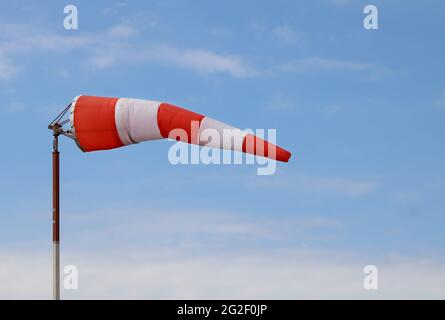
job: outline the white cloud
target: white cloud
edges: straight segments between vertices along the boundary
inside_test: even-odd
[[[270,99],[266,101],[265,106],[266,108],[270,110],[281,111],[287,111],[291,110],[295,108],[295,103],[292,99],[287,96],[282,92],[278,92],[273,95]]]
[[[122,24],[121,24],[111,27],[108,31],[109,35],[113,38],[117,37],[118,38],[124,38],[132,36],[136,34],[137,34],[137,30],[131,26]]]
[[[123,8],[127,7],[127,3],[125,2],[118,2],[102,9],[101,13],[104,15],[111,15],[118,14]]]
[[[336,104],[331,104],[333,105],[328,105],[321,108],[321,112],[328,115],[332,115],[340,113],[340,112],[345,111],[346,108],[344,106]]]
[[[288,25],[282,25],[273,29],[272,31],[275,37],[281,42],[285,44],[293,45],[294,44],[298,41],[300,37],[299,33],[294,30],[293,28]]]
[[[62,264],[73,264],[79,268],[79,292],[64,291],[65,298],[208,298],[227,297],[231,298],[263,296],[287,296],[292,287],[285,286],[281,291],[279,286],[284,284],[285,278],[298,270],[292,271],[294,259],[302,260],[303,254],[295,257],[293,252],[279,256],[276,249],[264,251],[263,246],[254,243],[267,241],[269,245],[300,233],[305,229],[324,229],[337,228],[339,224],[329,219],[313,216],[283,218],[277,217],[271,218],[214,211],[172,211],[164,212],[131,208],[127,210],[117,209],[80,213],[64,213],[65,228],[62,249]],[[25,298],[44,299],[50,297],[50,252],[34,251],[8,251],[0,248],[0,298],[11,299]],[[253,280],[249,288],[245,286]]]
[[[332,4],[340,6],[348,5],[354,2],[354,0],[329,0]]]
[[[5,31],[0,38],[0,52],[9,57],[19,57],[19,55],[29,55],[37,53],[40,51],[65,52],[71,49],[78,48],[82,48],[97,42],[97,37],[92,34],[70,35],[61,35],[50,32],[31,25],[5,24],[0,24],[1,29]]]
[[[142,249],[135,251],[93,252],[72,252],[62,251],[62,264],[75,264],[79,272],[79,289],[75,291],[62,290],[62,298],[73,299],[415,299],[442,299],[445,293],[445,264],[441,261],[423,261],[415,259],[386,260],[372,261],[379,269],[379,290],[371,291],[363,289],[363,268],[370,261],[343,254],[322,253],[307,249],[279,251],[266,249],[260,251],[231,254],[214,252],[204,255],[186,255],[179,250],[173,251],[146,250]],[[51,280],[50,276],[51,258],[49,252],[32,253],[24,251],[7,252],[1,251],[0,256],[0,299],[51,299]]]
[[[230,248],[236,251],[243,247],[254,248],[256,243],[268,242],[275,245],[298,241],[300,243],[331,236],[342,226],[341,222],[314,214],[309,215],[296,214],[292,216],[285,216],[277,215],[272,218],[247,213],[243,214],[214,210],[175,210],[163,211],[148,209],[125,208],[127,209],[113,209],[96,212],[72,213],[64,213],[65,220],[70,226],[66,233],[67,239],[76,238],[76,247],[88,248],[92,242],[97,246],[108,245],[112,242],[117,245],[121,243],[147,243],[151,246],[166,247],[173,245],[179,245],[185,249],[204,249],[212,250],[216,248]],[[100,234],[97,233],[97,227],[101,230]],[[78,229],[82,230],[80,235]]]
[[[358,71],[364,71],[372,69],[374,65],[367,63],[355,62],[332,59],[329,59],[317,57],[309,57],[311,58],[306,58],[290,61],[281,65],[280,68],[282,71],[291,72],[298,72],[324,70],[330,71],[331,70]]]
[[[67,70],[63,68],[61,68],[56,70],[55,74],[62,78],[65,78],[66,79],[71,77],[71,73]]]
[[[0,55],[0,80],[7,81],[9,81],[13,79],[16,75],[18,71],[18,67],[12,63],[9,59],[5,58]]]
[[[445,109],[445,90],[443,90],[438,96],[435,100],[434,102],[434,106],[437,108],[441,109]]]
[[[252,188],[272,187],[281,188],[286,190],[313,194],[322,193],[338,196],[357,197],[367,196],[376,190],[378,186],[378,182],[370,179],[357,179],[345,177],[329,176],[321,176],[302,173],[294,173],[282,170],[280,172],[263,180],[242,179],[247,187]]]
[[[341,228],[339,222],[317,216],[308,216],[281,217],[278,213],[273,217],[266,218],[256,214],[248,216],[239,214],[190,210],[181,212],[160,212],[131,208],[127,210],[104,210],[100,212],[64,213],[65,224],[61,260],[62,265],[75,265],[79,272],[79,291],[62,291],[62,297],[68,299],[347,299],[363,299],[442,298],[445,293],[445,261],[439,257],[435,260],[413,257],[407,258],[382,255],[378,257],[364,256],[359,252],[325,251],[294,240],[284,245],[276,246],[276,240],[311,228],[323,230],[323,235],[327,236],[332,229]],[[7,250],[4,244],[0,249],[0,299],[49,299],[51,295],[51,253],[34,241],[32,250],[21,249]],[[368,264],[377,265],[379,273],[379,291],[368,291],[363,288],[363,267]],[[233,247],[227,244],[234,239],[239,240]],[[303,238],[309,239],[307,232]]]
[[[16,101],[12,101],[7,108],[8,111],[13,112],[21,112],[26,110],[26,106],[22,102]]]
[[[100,69],[112,67],[116,65],[118,61],[116,56],[114,53],[105,51],[106,52],[102,52],[94,53],[89,57],[88,62],[88,63],[97,68]]]
[[[21,66],[22,57],[43,53],[48,56],[51,54],[65,56],[69,59],[87,67],[100,69],[124,66],[159,65],[170,68],[178,68],[202,74],[226,74],[236,78],[243,78],[279,72],[346,71],[367,72],[369,76],[382,74],[383,69],[373,64],[315,57],[302,58],[259,69],[248,58],[233,54],[217,52],[203,48],[182,48],[171,44],[146,42],[142,41],[139,36],[139,26],[129,19],[122,19],[122,22],[102,31],[90,32],[63,33],[58,34],[44,29],[29,25],[1,24],[0,28],[5,31],[0,36],[0,80],[6,81],[14,78]],[[289,44],[294,43],[298,40],[298,33],[288,26],[284,25],[276,28],[273,32],[277,38]],[[148,16],[149,21],[156,21]],[[158,22],[153,22],[154,27]]]
[[[247,65],[240,57],[233,55],[222,55],[207,50],[199,49],[179,49],[169,46],[158,46],[156,49],[156,58],[167,63],[180,67],[195,70],[206,73],[224,72],[236,77],[246,77],[254,74],[255,70]]]
[[[101,48],[97,48],[88,60],[91,65],[98,68],[114,67],[115,65],[128,64],[132,65],[155,64],[189,70],[203,74],[212,74],[216,73],[227,74],[239,78],[253,76],[256,72],[253,67],[250,67],[240,56],[219,54],[205,49],[185,48],[185,49],[163,44],[154,44],[137,48],[127,44],[118,43],[116,44],[107,44],[107,49]]]
[[[253,75],[255,71],[253,67],[249,66],[243,58],[235,55],[217,53],[210,50],[199,48],[179,48],[170,45],[155,43],[141,44],[137,39],[133,39],[139,31],[130,24],[121,23],[101,32],[82,33],[74,35],[65,35],[56,34],[29,26],[23,25],[5,25],[5,29],[9,32],[0,38],[0,53],[3,53],[3,57],[0,61],[0,79],[6,80],[11,78],[15,73],[14,63],[7,63],[8,59],[18,64],[20,56],[34,54],[40,52],[48,52],[62,54],[70,54],[74,49],[82,54],[76,57],[84,58],[87,63],[96,68],[107,68],[125,64],[129,65],[136,64],[162,64],[169,67],[175,67],[205,74],[220,73],[228,74],[234,77],[244,77]]]
[[[375,190],[377,183],[373,181],[364,181],[348,179],[341,178],[311,177],[303,180],[304,186],[310,189],[321,191],[325,191],[329,192],[338,193],[349,196],[363,196],[368,194]]]

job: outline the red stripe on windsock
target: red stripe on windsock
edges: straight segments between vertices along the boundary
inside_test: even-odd
[[[242,149],[243,152],[251,154],[265,157],[279,161],[288,162],[291,156],[290,152],[286,150],[271,143],[260,138],[250,134],[247,134],[244,139]]]
[[[187,135],[187,139],[176,139],[185,142],[197,144],[198,142],[198,137],[199,127],[204,116],[179,107],[165,103],[163,103],[159,106],[157,118],[159,129],[161,134],[163,138],[168,138],[171,131],[176,129],[180,129],[184,130]],[[195,123],[195,126],[192,131],[192,124]]]
[[[90,151],[111,149],[123,146],[123,144],[119,137],[115,121],[115,105],[119,98],[112,98],[89,96],[80,96],[75,103],[74,116],[74,123],[76,139],[82,150],[86,152]]]

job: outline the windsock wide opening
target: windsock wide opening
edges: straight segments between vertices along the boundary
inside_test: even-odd
[[[80,149],[86,152],[90,151],[111,149],[120,147],[124,145],[118,136],[115,119],[115,105],[119,98],[112,98],[88,96],[80,95],[73,101],[71,109],[71,123],[73,134]]]

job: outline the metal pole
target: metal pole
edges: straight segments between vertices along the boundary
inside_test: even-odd
[[[58,139],[59,133],[55,132],[54,131],[53,148],[52,156],[53,160],[53,216],[52,230],[53,250],[53,300],[60,300],[60,263],[59,232],[59,162]]]

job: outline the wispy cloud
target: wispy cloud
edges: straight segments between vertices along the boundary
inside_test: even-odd
[[[234,55],[219,54],[209,50],[196,48],[178,48],[170,45],[162,44],[154,44],[147,46],[133,48],[131,45],[123,43],[109,44],[108,42],[106,51],[96,48],[87,61],[94,67],[99,68],[107,68],[125,64],[133,65],[154,64],[188,70],[202,74],[212,74],[217,73],[226,74],[238,78],[253,76],[257,72],[254,68],[248,65],[241,57]]]
[[[329,2],[335,5],[342,6],[351,4],[355,1],[353,0],[329,0]]]
[[[442,90],[434,101],[434,103],[433,103],[435,107],[441,109],[445,109],[445,90]]]
[[[374,67],[374,65],[367,63],[347,61],[334,59],[330,59],[317,57],[306,58],[293,60],[285,63],[280,66],[281,71],[292,72],[319,71],[364,71],[369,70]]]
[[[374,74],[381,69],[374,64],[316,57],[311,57],[293,60],[266,67],[260,68],[252,63],[250,59],[236,54],[216,52],[205,48],[187,48],[164,43],[147,43],[139,40],[140,33],[138,27],[131,22],[125,22],[124,18],[122,22],[104,30],[94,32],[56,33],[30,25],[10,24],[2,24],[1,28],[6,31],[0,36],[0,80],[6,81],[14,78],[21,66],[21,57],[41,53],[68,56],[75,54],[75,58],[85,65],[99,69],[133,65],[159,65],[169,68],[178,68],[202,74],[226,74],[235,78],[245,78],[268,74],[272,70],[280,72],[295,72],[300,73],[318,71],[351,71],[355,72],[370,71]],[[273,33],[279,40],[289,44],[295,43],[298,39],[298,33],[288,26],[284,25],[274,29]]]
[[[13,79],[16,75],[18,71],[18,67],[17,66],[12,64],[10,60],[0,53],[0,80],[5,81],[9,81]]]
[[[226,73],[235,77],[247,77],[255,74],[255,69],[247,64],[241,57],[234,55],[216,54],[218,53],[203,49],[182,49],[167,45],[157,45],[152,48],[148,49],[145,55],[141,56],[141,59],[146,61],[153,60],[168,65],[196,71],[202,73]]]
[[[327,115],[334,115],[342,112],[346,110],[346,107],[342,105],[336,104],[331,104],[333,105],[329,105],[321,107],[321,112]]]
[[[376,189],[377,183],[373,181],[359,180],[346,179],[342,178],[322,177],[308,177],[303,179],[303,184],[308,188],[317,191],[324,191],[328,192],[337,193],[349,196],[362,196],[366,195]]]
[[[416,299],[441,299],[445,293],[445,264],[440,261],[423,261],[418,259],[383,261],[372,261],[379,269],[379,290],[365,290],[363,286],[363,267],[371,261],[356,257],[352,258],[337,252],[334,257],[330,254],[308,249],[296,249],[276,251],[264,249],[260,252],[246,252],[241,254],[217,253],[186,255],[179,250],[167,251],[151,250],[141,250],[105,252],[64,252],[61,263],[74,265],[78,268],[79,282],[79,290],[62,291],[62,297],[68,299]],[[50,253],[18,251],[14,252],[2,251],[0,255],[0,299],[51,299]]]
[[[300,37],[300,34],[294,30],[291,26],[287,25],[280,25],[282,26],[275,27],[272,32],[275,37],[281,42],[285,44],[292,45],[297,43]]]
[[[76,247],[83,247],[87,251],[93,242],[97,246],[121,245],[121,243],[147,243],[147,247],[163,247],[180,246],[185,249],[202,250],[213,250],[217,248],[231,249],[236,252],[242,248],[258,248],[258,243],[268,242],[270,246],[275,246],[298,242],[305,242],[332,236],[342,226],[341,222],[315,214],[297,214],[290,216],[277,216],[273,218],[245,213],[229,212],[206,209],[182,210],[158,210],[151,208],[120,208],[90,212],[65,213],[65,220],[69,223],[70,227],[66,234],[68,238],[77,237]],[[98,228],[101,230],[100,234],[96,233]],[[71,230],[77,230],[74,235]],[[84,227],[86,225],[95,227]]]
[[[113,26],[108,30],[108,34],[113,38],[127,38],[134,35],[138,32],[135,28],[129,25],[122,24],[118,24],[118,25]]]
[[[13,76],[19,62],[18,56],[33,54],[37,52],[48,52],[68,55],[73,50],[78,50],[83,53],[84,61],[94,67],[99,68],[107,68],[125,64],[159,64],[169,67],[175,67],[185,69],[204,74],[224,73],[234,77],[246,77],[255,74],[255,69],[246,62],[242,57],[231,54],[223,54],[200,48],[180,48],[167,44],[157,43],[141,45],[135,38],[139,32],[134,26],[121,23],[103,31],[97,32],[82,33],[74,35],[67,35],[57,34],[25,25],[5,25],[9,33],[0,38],[0,51],[3,55],[0,60],[0,79],[6,80]]]
[[[265,105],[266,109],[270,110],[283,111],[287,111],[292,110],[296,107],[295,101],[282,92],[278,92],[273,95],[270,99],[266,101]]]
[[[26,106],[22,102],[16,101],[12,101],[7,108],[7,111],[14,112],[21,112],[26,110]]]
[[[324,193],[336,196],[361,197],[368,195],[375,191],[379,185],[377,181],[366,179],[361,179],[345,177],[331,176],[322,176],[303,173],[293,173],[282,170],[278,173],[270,177],[266,180],[259,181],[257,180],[253,181],[248,179],[244,179],[247,186],[256,188],[271,187],[283,188],[287,190],[294,191],[316,194],[319,193]]]
[[[104,8],[101,12],[104,15],[109,15],[118,14],[122,8],[128,7],[126,2],[118,2]]]

